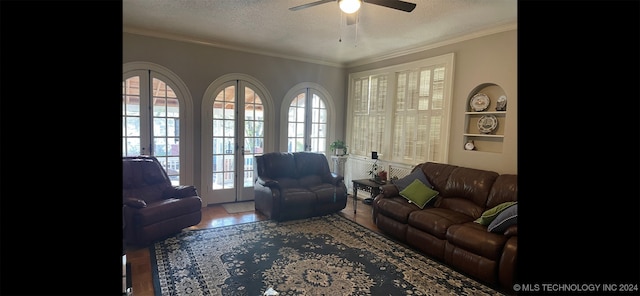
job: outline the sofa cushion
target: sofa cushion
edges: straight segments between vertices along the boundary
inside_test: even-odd
[[[485,208],[476,204],[472,201],[467,199],[462,198],[448,197],[441,196],[435,205],[433,206],[457,212],[469,217],[470,217],[469,221],[472,221],[477,218],[481,216]]]
[[[419,179],[415,179],[413,182],[401,191],[399,193],[402,197],[406,198],[409,202],[416,204],[420,209],[423,209],[425,205],[435,198],[439,193],[426,185],[421,181]],[[423,173],[420,171],[421,175]]]
[[[517,204],[513,204],[504,210],[499,214],[496,217],[489,225],[487,229],[488,231],[497,233],[501,233],[511,226],[517,224],[517,219],[518,215],[517,208]]]
[[[327,159],[325,155],[314,152],[310,152],[303,151],[291,153],[294,155],[295,163],[295,177],[299,178],[307,176],[314,175],[322,177],[328,175],[331,173]]]
[[[256,156],[257,160],[261,165],[256,165],[260,170],[258,171],[258,175],[264,177],[268,177],[272,179],[289,178],[295,178],[299,177],[296,173],[296,164],[293,153],[279,152],[274,152],[272,153],[268,153],[258,156]]]
[[[513,174],[502,174],[497,177],[491,188],[486,204],[486,208],[491,208],[499,204],[510,201],[517,201],[517,175]]]
[[[408,221],[409,214],[414,211],[420,210],[417,205],[412,203],[408,203],[406,199],[402,197],[398,196],[380,198],[375,201],[375,206],[379,214],[389,217],[398,222],[406,224]]]
[[[473,218],[464,214],[452,210],[434,207],[430,207],[425,209],[411,212],[408,219],[408,224],[416,229],[427,233],[441,240],[446,240],[446,231],[451,225],[460,224],[473,221]]]
[[[302,187],[298,179],[292,178],[282,177],[284,178],[280,178],[276,179],[281,189],[292,188],[298,188]]]
[[[442,195],[447,183],[449,177],[452,172],[459,167],[452,165],[448,164],[429,162],[427,162],[419,165],[424,174],[430,182],[434,189],[440,192]]]
[[[483,212],[483,214],[477,219],[474,222],[481,224],[486,226],[490,224],[500,213],[508,208],[513,205],[517,203],[518,202],[505,202]]]
[[[322,183],[315,186],[312,186],[307,189],[316,194],[316,200],[318,204],[328,203],[332,203],[343,200],[346,200],[346,187],[337,187],[327,183]]]
[[[305,176],[302,176],[298,179],[299,181],[300,186],[305,188],[309,188],[323,184],[321,176],[317,175],[309,175]],[[332,184],[325,183],[325,184],[330,185]]]
[[[452,225],[447,229],[446,236],[447,241],[451,244],[473,253],[494,261],[498,261],[502,253],[502,249],[508,238],[504,235],[488,232],[486,231],[485,227],[476,223],[471,223],[467,223]]]
[[[412,183],[416,179],[421,181],[422,183],[430,188],[434,187],[430,184],[422,170],[418,169],[417,169],[410,174],[404,177],[399,179],[392,182],[397,187],[399,192],[403,190]]]

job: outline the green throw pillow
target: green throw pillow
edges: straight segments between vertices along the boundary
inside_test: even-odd
[[[416,204],[419,208],[423,209],[425,205],[431,201],[435,197],[440,193],[432,189],[416,178],[412,183],[407,186],[407,187],[398,193],[405,198],[410,202]]]
[[[474,221],[475,222],[485,226],[489,225],[500,213],[508,208],[513,205],[517,203],[518,202],[513,201],[511,202],[505,202],[498,205],[490,209],[485,211],[479,218]]]

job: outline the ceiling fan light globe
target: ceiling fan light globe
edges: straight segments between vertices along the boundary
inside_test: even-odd
[[[361,0],[340,0],[338,1],[340,9],[345,13],[350,14],[355,12],[358,11],[361,5]]]

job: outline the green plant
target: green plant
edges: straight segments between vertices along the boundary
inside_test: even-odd
[[[378,168],[377,159],[372,165],[372,166],[368,173],[372,178],[376,179],[376,178],[378,175]]]
[[[344,149],[345,154],[346,152],[347,146],[345,142],[341,140],[336,140],[330,144],[330,147],[331,151],[335,151],[337,149]]]

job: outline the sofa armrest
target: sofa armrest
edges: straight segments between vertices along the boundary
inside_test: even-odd
[[[180,185],[176,186],[170,186],[166,188],[165,189],[162,193],[162,195],[163,199],[174,198],[180,199],[182,198],[194,196],[198,196],[197,190],[196,190],[195,186],[191,185]]]
[[[384,197],[392,197],[400,195],[397,187],[395,184],[386,184],[381,186],[380,187],[381,191],[381,195]]]
[[[504,235],[508,237],[517,236],[517,224],[511,226],[505,230]]]
[[[268,178],[264,177],[257,177],[256,182],[257,183],[262,186],[272,188],[279,188],[280,186],[279,182],[273,179]]]
[[[198,196],[197,190],[196,190],[195,186],[191,185],[182,185],[180,186],[174,186],[174,190],[173,195],[172,197],[177,198],[182,198],[194,196]]]
[[[138,209],[146,207],[147,205],[145,201],[141,199],[131,198],[126,198],[123,202],[124,205],[134,208]]]
[[[334,186],[339,186],[341,182],[345,181],[344,180],[344,176],[336,174],[337,173],[333,173],[329,174],[331,175],[329,182]]]

